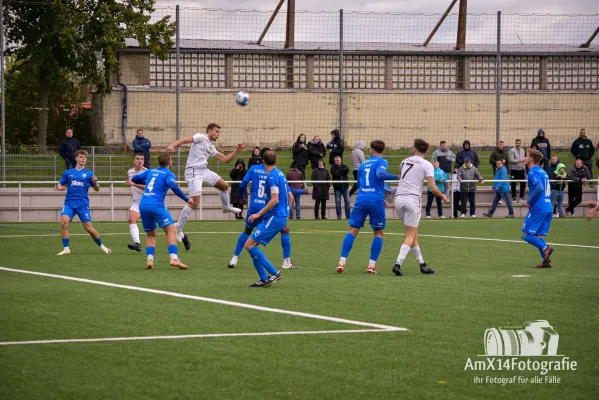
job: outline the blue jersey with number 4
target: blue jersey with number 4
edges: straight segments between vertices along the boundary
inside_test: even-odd
[[[529,172],[528,176],[529,194],[529,198],[527,202],[530,206],[530,213],[543,213],[552,212],[551,199],[550,200],[551,190],[549,178],[546,172],[538,166],[534,166]]]
[[[266,182],[268,175],[263,164],[253,165],[246,174],[243,179],[239,189],[241,193],[245,193],[246,184],[251,183],[249,210],[253,210],[249,214],[256,212],[263,208],[267,202],[266,199]]]
[[[175,175],[168,168],[160,167],[155,169],[147,170],[135,176],[134,182],[139,181],[145,181],[146,186],[140,204],[140,208],[142,207],[165,208],[164,200],[169,189],[169,183],[176,181]]]
[[[384,189],[384,180],[377,179],[376,175],[376,171],[382,168],[386,172],[389,163],[384,159],[377,156],[372,156],[361,164],[358,171],[358,176],[359,188],[357,198],[355,204],[366,202],[370,203],[379,201],[383,204],[385,194]]]
[[[92,186],[92,178],[95,174],[93,172],[87,169],[77,170],[75,167],[64,172],[59,182],[63,186],[67,185],[68,186],[64,204],[72,208],[89,208],[89,204],[88,191],[90,186]]]

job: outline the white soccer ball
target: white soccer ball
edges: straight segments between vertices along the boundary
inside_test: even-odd
[[[250,99],[250,95],[246,92],[245,91],[241,91],[236,94],[236,102],[238,105],[243,107],[249,104]]]

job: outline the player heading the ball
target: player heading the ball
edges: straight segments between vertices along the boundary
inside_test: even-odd
[[[222,205],[222,213],[240,213],[241,209],[230,206],[229,186],[220,176],[207,168],[208,158],[213,157],[224,163],[228,163],[235,158],[243,148],[243,144],[238,144],[234,150],[226,156],[216,150],[215,146],[211,143],[218,139],[221,133],[221,126],[215,123],[209,123],[205,134],[197,133],[191,137],[179,139],[167,147],[167,151],[172,153],[178,147],[184,144],[191,144],[191,146],[185,168],[185,179],[188,185],[188,193],[192,200],[189,204],[184,207],[175,226],[177,234],[177,240],[184,243],[186,250],[190,250],[190,244],[187,235],[183,233],[184,226],[194,209],[199,206],[203,182],[211,187],[215,187],[220,191],[219,195]]]

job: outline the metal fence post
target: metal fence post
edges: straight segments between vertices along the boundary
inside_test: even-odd
[[[179,47],[180,39],[180,26],[179,5],[176,5],[176,140],[180,140],[180,45]],[[177,176],[180,176],[181,172],[180,155],[180,147],[177,147]]]
[[[200,217],[199,219],[200,221],[203,220],[203,204],[204,202],[202,193],[200,193],[200,206],[199,204],[200,212]]]
[[[340,9],[339,12],[340,23],[339,40],[339,131],[342,140],[344,138],[343,123],[343,108],[344,86],[344,64],[343,41],[343,9]]]
[[[92,153],[91,151],[92,155],[92,170],[95,171],[95,146],[92,146]]]
[[[111,213],[111,221],[114,221],[114,185],[112,181],[110,183],[110,195]]]
[[[54,179],[56,182],[57,178],[57,157],[55,154],[54,159]]]
[[[22,184],[20,181],[18,184],[18,222],[22,222]]]
[[[109,180],[112,181],[112,157],[110,154],[109,159]]]
[[[6,181],[6,140],[5,117],[5,102],[4,71],[5,73],[4,64],[4,51],[5,47],[4,40],[4,24],[3,1],[0,0],[0,54],[3,56],[0,60],[0,73],[1,109],[1,140],[2,162],[2,181]],[[2,187],[7,187],[4,183]]]
[[[500,141],[501,134],[500,133],[500,111],[501,113],[500,104],[501,78],[501,54],[500,50],[501,40],[501,11],[497,11],[497,43],[496,66],[496,143]]]

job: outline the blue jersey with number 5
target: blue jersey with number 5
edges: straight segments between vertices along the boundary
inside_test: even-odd
[[[385,194],[384,189],[384,180],[377,179],[376,174],[377,170],[382,168],[386,172],[389,163],[384,159],[376,156],[372,156],[361,164],[358,171],[358,176],[359,188],[356,203],[357,204],[364,202],[372,203],[373,202],[379,201],[383,202]]]
[[[546,172],[538,166],[535,166],[530,169],[528,176],[529,194],[529,199],[528,203],[530,206],[530,213],[541,213],[552,212],[551,199],[551,190],[549,178]]]
[[[140,207],[144,206],[148,208],[165,208],[164,200],[169,189],[169,182],[175,182],[176,180],[174,173],[167,168],[163,167],[147,170],[135,176],[136,180],[141,180],[145,181],[146,186],[140,203]]]
[[[251,182],[250,199],[249,208],[252,212],[256,212],[263,208],[267,202],[266,199],[266,182],[268,175],[263,164],[251,166],[243,179],[239,189],[241,193],[245,193],[246,185]]]

